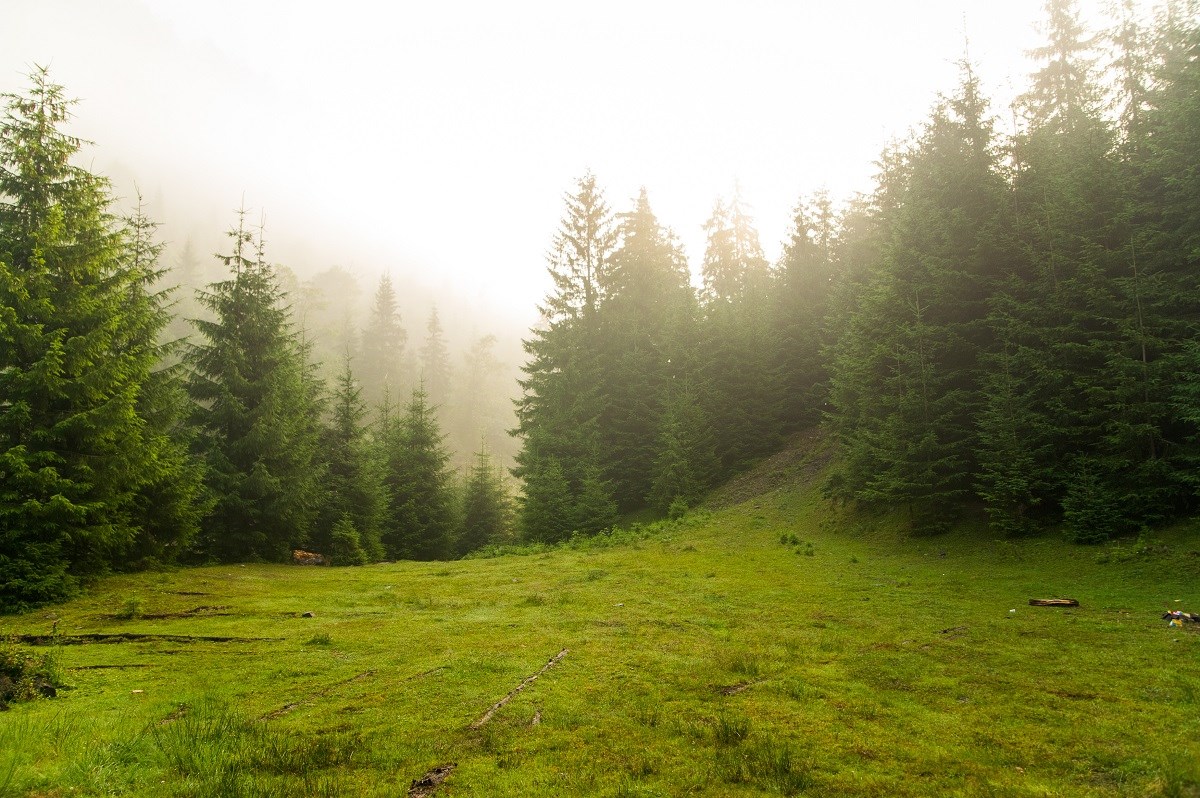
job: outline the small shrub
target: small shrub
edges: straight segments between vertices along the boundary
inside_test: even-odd
[[[357,566],[366,565],[368,561],[367,555],[361,544],[360,535],[349,515],[345,514],[335,525],[331,532],[331,561],[333,565],[344,566]]]
[[[1151,536],[1147,530],[1143,530],[1131,545],[1123,545],[1119,540],[1097,554],[1096,559],[1097,564],[1120,563],[1125,563],[1151,559],[1167,556],[1171,553],[1171,549],[1160,540]]]
[[[670,504],[667,515],[670,520],[678,520],[684,517],[687,513],[689,508],[686,500],[681,497],[676,497]]]
[[[121,619],[128,620],[136,619],[142,615],[144,607],[141,597],[137,596],[130,596],[125,601],[120,611],[116,613],[116,617]]]
[[[331,645],[332,641],[331,635],[327,633],[316,633],[313,637],[306,641],[306,645],[325,646]]]
[[[22,650],[12,641],[0,643],[0,710],[6,709],[8,704],[45,697],[55,697],[58,687],[63,686],[54,653],[38,656]]]

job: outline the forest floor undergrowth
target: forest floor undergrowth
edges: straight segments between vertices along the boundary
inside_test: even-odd
[[[817,467],[803,457],[784,457],[679,521],[648,524],[542,551],[444,563],[395,563],[355,568],[231,565],[108,578],[77,601],[0,620],[4,644],[51,655],[69,690],[0,712],[0,796],[752,796],[1200,796],[1200,624],[1171,628],[1160,617],[1166,608],[1200,612],[1200,528],[1186,525],[1146,539],[1085,548],[1048,538],[997,542],[975,528],[930,538],[907,538],[898,519],[831,508],[806,476]],[[1077,598],[1078,608],[1032,607],[1029,598]]]

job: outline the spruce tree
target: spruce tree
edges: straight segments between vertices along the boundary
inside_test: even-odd
[[[437,308],[435,305],[431,310],[426,329],[427,335],[420,352],[421,380],[429,401],[443,424],[451,417],[449,408],[452,373],[449,354]]]
[[[431,560],[448,559],[452,553],[454,514],[451,475],[447,467],[449,456],[443,445],[443,438],[433,410],[423,389],[414,389],[404,416],[386,421],[379,431],[382,450],[385,507],[382,540],[386,554],[391,559]]]
[[[653,508],[664,513],[679,502],[686,506],[693,506],[712,482],[718,467],[712,433],[705,420],[701,407],[684,380],[673,381],[666,394],[658,425],[656,454],[646,502]]]
[[[1200,362],[1196,331],[1200,325],[1200,179],[1194,154],[1200,142],[1200,24],[1194,6],[1171,3],[1159,19],[1154,46],[1156,68],[1144,121],[1144,137],[1132,170],[1137,178],[1137,233],[1126,252],[1125,295],[1132,297],[1135,342],[1121,371],[1138,376],[1132,386],[1144,425],[1138,440],[1141,503],[1152,502],[1169,513],[1195,509],[1200,493],[1200,401],[1195,378]]]
[[[185,370],[179,360],[184,341],[169,339],[157,346],[157,363],[143,380],[138,400],[138,412],[145,421],[146,462],[141,473],[144,483],[139,490],[134,516],[138,522],[138,531],[131,547],[120,553],[121,559],[113,567],[126,568],[174,562],[191,550],[209,504],[203,493],[203,465],[190,454],[197,433],[190,421],[192,407],[184,385]],[[128,269],[160,285],[164,274],[156,267],[162,248],[155,237],[157,225],[146,216],[139,196],[138,206],[125,221]],[[154,291],[149,297],[146,335],[154,334],[160,341],[171,320],[171,289]],[[139,306],[137,290],[129,295],[125,310],[130,311]],[[148,337],[140,345],[150,346]]]
[[[772,301],[771,369],[773,382],[777,385],[779,401],[774,414],[783,430],[791,431],[820,421],[826,380],[824,350],[829,341],[826,322],[835,270],[834,256],[836,222],[831,201],[827,193],[821,191],[810,200],[799,202],[793,213],[792,230],[785,244]]]
[[[467,473],[462,493],[463,504],[456,541],[456,551],[460,556],[490,544],[507,540],[510,534],[511,512],[509,497],[499,469],[495,466],[487,449],[481,447],[472,466]]]
[[[553,543],[567,539],[573,530],[576,519],[575,506],[564,470],[556,458],[551,455],[531,463],[524,477],[522,495],[520,501],[520,519],[522,534],[526,540],[544,543]]]
[[[384,274],[380,279],[367,323],[363,330],[361,362],[360,368],[364,401],[371,405],[378,404],[386,391],[395,396],[407,388],[404,361],[407,334],[402,325],[396,293],[390,275]]]
[[[773,375],[769,307],[771,273],[752,220],[736,188],[729,206],[719,201],[706,227],[708,238],[703,267],[702,310],[697,361],[704,414],[713,430],[722,475],[728,475],[756,457],[777,448],[780,436],[774,413],[780,402],[779,384]]]
[[[207,465],[206,482],[215,504],[205,521],[201,544],[202,554],[224,561],[253,560],[283,561],[308,538],[323,500],[323,473],[318,453],[321,386],[306,359],[306,348],[292,326],[289,311],[274,268],[266,261],[261,230],[257,238],[245,227],[245,211],[239,211],[237,227],[230,229],[231,253],[218,256],[230,273],[229,279],[211,285],[199,298],[214,319],[196,321],[198,336],[189,353],[189,390],[195,403],[195,421],[200,431],[196,449]]]
[[[458,452],[468,452],[481,441],[494,458],[503,459],[503,455],[511,450],[511,437],[505,433],[511,425],[513,403],[511,398],[512,386],[511,377],[505,364],[498,359],[495,350],[497,339],[496,335],[488,334],[476,339],[464,354],[455,395],[460,398],[455,402],[455,422],[452,427],[454,450]]]
[[[856,293],[852,314],[834,351],[830,396],[832,426],[846,453],[837,481],[838,490],[862,502],[908,507],[914,529],[929,531],[943,527],[973,483],[976,417],[982,400],[981,379],[992,341],[988,326],[991,302],[1007,263],[1006,187],[1000,173],[991,125],[973,70],[964,63],[959,91],[939,103],[923,133],[885,175],[876,200],[879,242]]]
[[[565,211],[548,256],[548,270],[555,286],[540,307],[542,321],[522,344],[529,357],[522,369],[527,377],[519,381],[523,393],[517,402],[517,429],[523,444],[512,473],[523,481],[526,496],[521,515],[525,535],[546,541],[570,532],[577,519],[573,498],[581,495],[586,476],[601,470],[600,416],[604,409],[603,372],[600,356],[600,328],[599,311],[602,295],[601,275],[611,257],[615,243],[612,215],[593,175],[588,174],[576,181],[577,191],[565,197]],[[564,500],[570,507],[559,507]]]
[[[1072,0],[1048,0],[1045,46],[1033,52],[1040,65],[1022,102],[1027,128],[1015,143],[1017,160],[1014,193],[1025,275],[1009,292],[1016,301],[1013,314],[1025,334],[1020,351],[1034,354],[1027,402],[1045,439],[1032,442],[1051,457],[1047,508],[1059,507],[1068,497],[1108,491],[1107,503],[1122,510],[1118,527],[1127,531],[1151,519],[1162,496],[1145,494],[1143,487],[1162,487],[1161,443],[1155,430],[1164,406],[1157,401],[1146,313],[1149,286],[1132,229],[1132,184],[1119,160],[1118,136],[1102,114],[1100,80],[1095,73],[1094,38],[1083,29]],[[1068,535],[1080,539],[1092,537],[1068,520]]]
[[[68,597],[78,582],[130,557],[172,556],[174,545],[188,540],[194,528],[195,473],[179,453],[171,372],[155,372],[163,354],[158,343],[166,324],[165,297],[152,288],[159,275],[150,225],[140,213],[124,225],[112,215],[109,182],[73,164],[83,142],[63,131],[72,104],[44,69],[38,68],[26,95],[4,95],[5,114],[0,126],[0,612]],[[149,503],[155,495],[163,497],[174,528],[156,527]]]
[[[658,223],[643,188],[632,211],[619,215],[619,244],[600,273],[603,299],[599,307],[599,368],[604,375],[600,390],[601,397],[598,430],[601,448],[600,471],[612,485],[613,495],[621,509],[629,510],[642,506],[652,477],[657,447],[656,433],[669,382],[692,367],[697,326],[697,308],[683,253],[673,235]]]
[[[351,358],[347,352],[332,398],[332,418],[322,431],[320,453],[327,476],[325,487],[326,499],[308,545],[317,552],[331,551],[333,531],[344,519],[348,519],[355,531],[365,556],[372,561],[382,559],[381,528],[384,500],[382,476],[370,451],[364,419],[366,412],[360,397],[361,392],[351,367]]]

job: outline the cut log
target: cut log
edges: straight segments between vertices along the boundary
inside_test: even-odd
[[[1079,607],[1079,602],[1074,599],[1029,599],[1029,605],[1034,606],[1069,607]]]

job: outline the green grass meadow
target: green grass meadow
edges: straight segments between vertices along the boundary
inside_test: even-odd
[[[447,563],[398,563],[346,569],[259,565],[213,567],[108,578],[79,601],[0,621],[0,635],[49,634],[135,633],[158,639],[21,647],[51,654],[69,690],[0,712],[0,796],[565,796],[1142,796],[1200,796],[1200,632],[1168,627],[1159,615],[1168,607],[1200,612],[1200,531],[1171,529],[1159,539],[1082,549],[1049,539],[1006,542],[969,530],[934,538],[905,538],[899,520],[833,509],[812,489],[787,479],[759,494],[726,496],[725,506],[557,548]],[[1033,598],[1076,597],[1078,609],[1030,607]],[[540,669],[542,673],[476,729],[486,711]],[[440,785],[411,788],[429,770],[456,765]]]

